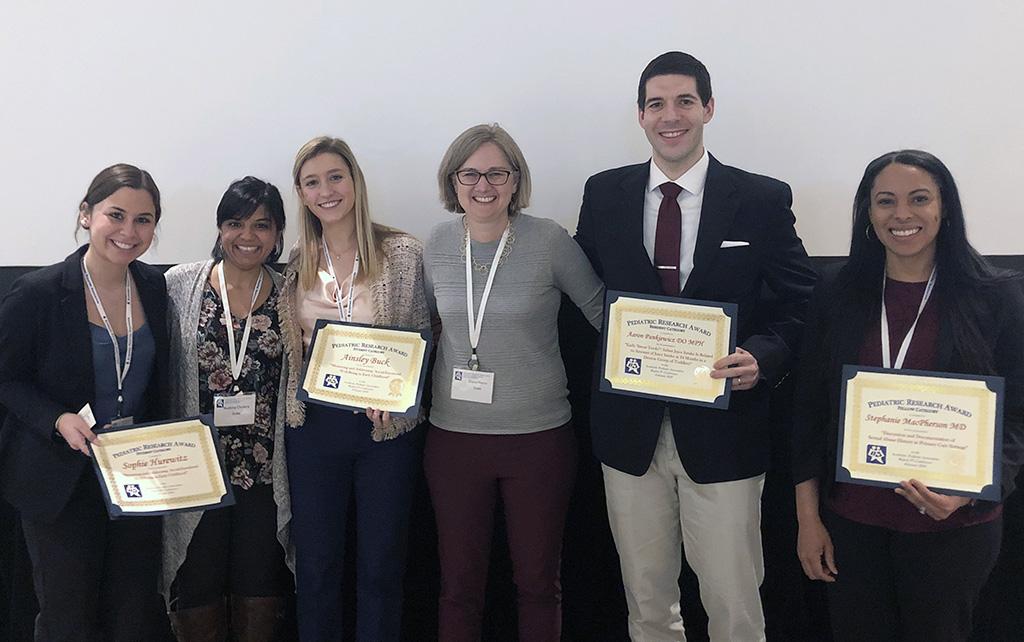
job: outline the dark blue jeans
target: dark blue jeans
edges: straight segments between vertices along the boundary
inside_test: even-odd
[[[296,583],[298,628],[302,642],[340,640],[342,635],[341,604],[346,525],[350,497],[355,501],[357,549],[356,636],[360,642],[387,642],[399,639],[401,627],[402,588],[410,507],[422,450],[421,430],[416,430],[391,440],[375,443],[371,438],[371,425],[366,416],[307,403],[305,424],[299,429],[286,429],[286,443],[292,511],[292,536],[296,549]]]

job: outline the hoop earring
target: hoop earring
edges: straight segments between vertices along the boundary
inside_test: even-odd
[[[865,227],[864,233],[867,240],[871,240],[872,238],[871,232],[872,228],[871,224],[869,222]]]

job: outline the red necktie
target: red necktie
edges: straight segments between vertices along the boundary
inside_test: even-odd
[[[654,263],[662,284],[663,292],[668,295],[675,296],[680,293],[680,272],[681,212],[677,198],[683,188],[672,182],[666,182],[659,187],[663,195],[663,199],[659,208],[656,231],[654,255]]]

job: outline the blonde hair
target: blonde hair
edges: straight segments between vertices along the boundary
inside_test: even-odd
[[[298,249],[299,277],[301,287],[307,291],[315,286],[321,248],[322,224],[305,204],[301,190],[300,173],[304,164],[312,158],[325,154],[337,154],[347,165],[353,182],[354,200],[353,212],[356,223],[356,240],[358,256],[360,261],[360,280],[372,281],[378,276],[382,268],[383,255],[380,244],[383,237],[395,231],[391,228],[373,223],[370,217],[365,178],[350,147],[341,139],[323,136],[308,141],[297,152],[293,168],[294,185],[299,201],[300,212]]]
[[[437,176],[441,202],[447,211],[462,214],[464,210],[458,200],[457,190],[454,184],[454,174],[483,144],[492,143],[503,153],[515,174],[512,178],[518,182],[518,188],[513,195],[509,205],[509,215],[514,216],[529,205],[532,187],[529,169],[522,151],[512,137],[498,123],[475,125],[461,133],[450,145],[441,161]]]

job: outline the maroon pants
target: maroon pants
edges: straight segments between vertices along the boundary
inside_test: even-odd
[[[442,642],[479,642],[481,635],[481,624],[493,526],[495,500],[500,492],[505,511],[509,548],[518,600],[519,640],[534,642],[559,641],[561,628],[560,564],[564,523],[576,471],[577,456],[573,428],[568,424],[554,429],[522,435],[495,435],[456,433],[431,426],[427,438],[424,466],[437,521],[441,575],[441,588],[439,604],[439,637]]]

